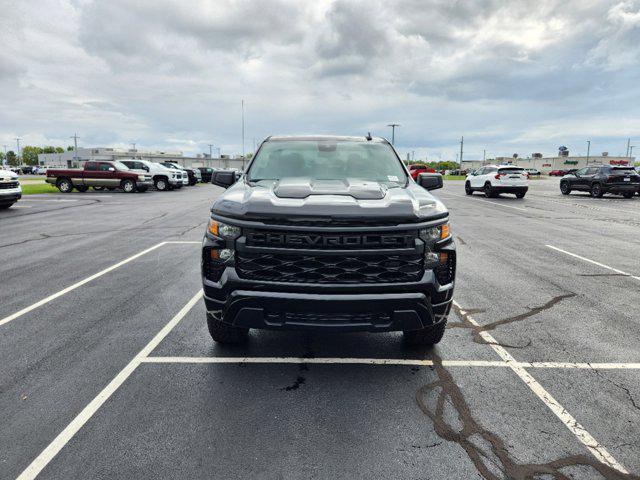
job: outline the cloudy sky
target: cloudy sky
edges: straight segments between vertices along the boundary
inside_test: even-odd
[[[229,154],[241,152],[241,99],[245,101],[247,151],[268,134],[322,133],[391,135],[387,123],[401,123],[395,142],[401,153],[415,151],[416,158],[455,159],[460,134],[465,136],[465,158],[511,154],[554,153],[559,145],[567,145],[573,154],[586,154],[586,140],[592,140],[592,152],[625,153],[627,136],[640,146],[640,0],[544,0],[528,1],[382,0],[349,1],[221,0],[0,0],[0,142],[14,148],[16,135],[26,144],[67,145],[76,131],[83,146],[126,146],[133,141],[141,148],[203,153],[211,142]]]

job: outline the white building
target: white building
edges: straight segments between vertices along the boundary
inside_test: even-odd
[[[62,153],[38,154],[38,161],[40,165],[70,168],[78,168],[86,161],[133,159],[142,159],[155,162],[170,161],[189,168],[200,167],[231,168],[243,169],[243,163],[242,158],[236,158],[232,159],[224,155],[219,158],[210,158],[208,154],[198,155],[194,157],[185,156],[180,152],[146,151],[135,149],[119,149],[102,147],[94,148],[79,148],[75,151],[66,151]]]
[[[547,173],[553,170],[565,170],[584,167],[588,165],[634,165],[635,157],[613,157],[606,155],[600,155],[598,156],[568,156],[540,157],[536,158],[530,157],[525,158],[499,157],[484,162],[484,164],[511,164],[526,168],[535,168],[539,170],[543,173]],[[463,161],[463,168],[468,169],[477,169],[483,165],[483,160],[475,160],[473,161]]]

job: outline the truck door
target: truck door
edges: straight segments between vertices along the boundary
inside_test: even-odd
[[[96,185],[96,175],[98,168],[98,164],[95,162],[86,162],[84,166],[83,179],[82,183],[87,186],[92,186]]]
[[[113,165],[109,163],[103,162],[98,163],[98,170],[99,171],[95,172],[96,176],[96,185],[108,187],[117,187],[120,185],[120,181],[117,177],[115,169]]]

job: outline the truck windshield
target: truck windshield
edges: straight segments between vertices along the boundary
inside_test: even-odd
[[[405,172],[399,160],[389,145],[383,143],[335,141],[300,141],[274,141],[264,143],[252,163],[248,173],[249,181],[278,180],[287,177],[303,177],[321,180],[332,180],[350,178],[394,184],[405,184],[407,180]]]
[[[118,170],[129,170],[129,166],[128,168],[124,163],[118,161],[114,161],[113,163],[114,167]]]

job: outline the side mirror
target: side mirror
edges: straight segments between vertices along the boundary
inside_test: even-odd
[[[212,182],[213,184],[224,188],[228,188],[236,182],[236,175],[234,171],[215,171],[212,176]]]
[[[435,173],[420,173],[418,176],[418,184],[427,190],[433,190],[438,189],[443,187],[443,178],[441,174]]]
[[[115,172],[115,168],[114,167],[110,167],[109,166],[108,171],[113,172]]]

